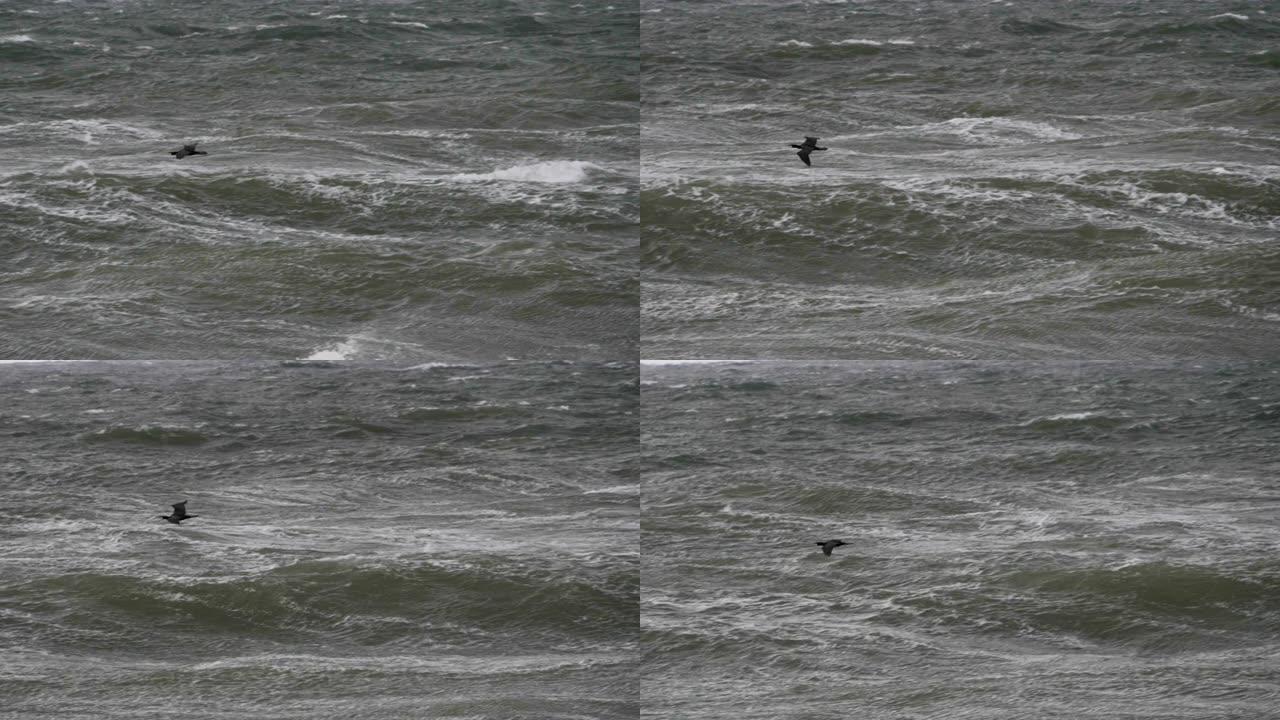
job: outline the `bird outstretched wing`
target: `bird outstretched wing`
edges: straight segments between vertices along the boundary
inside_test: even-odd
[[[184,501],[172,505],[175,514],[180,515],[186,515],[185,507],[188,501]]]
[[[809,154],[810,154],[808,149],[803,149],[797,153],[798,157],[803,161],[806,166],[811,166],[811,162],[809,159]]]

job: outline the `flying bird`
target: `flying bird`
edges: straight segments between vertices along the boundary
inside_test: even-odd
[[[196,143],[189,144],[186,144],[179,150],[169,152],[172,156],[173,154],[178,160],[191,155],[207,155],[207,152],[196,150]]]
[[[818,138],[806,136],[804,144],[791,144],[791,147],[800,149],[797,154],[806,166],[811,166],[809,156],[812,151],[824,151],[828,148],[816,146]]]
[[[833,550],[837,547],[848,544],[841,540],[836,539],[823,542],[816,542],[815,544],[820,545],[825,556],[831,556]]]
[[[182,520],[199,516],[187,514],[185,507],[188,501],[173,504],[173,513],[167,516],[163,515],[159,516],[171,523],[176,524],[180,524]]]

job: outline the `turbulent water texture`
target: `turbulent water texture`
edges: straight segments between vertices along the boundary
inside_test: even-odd
[[[636,647],[638,604],[636,393],[634,365],[522,364],[396,368],[365,366],[121,362],[0,366],[0,706],[3,717],[128,718],[187,716],[206,718],[627,718],[638,713]],[[175,527],[157,517],[182,499],[197,517]]]
[[[657,718],[948,718],[1272,718],[1280,692],[1280,522],[1275,443],[1280,414],[1280,365],[963,364],[886,362],[827,366],[786,363],[645,366],[643,371],[644,439],[642,638],[646,716]],[[815,543],[832,537],[850,543],[825,558]]]
[[[1276,92],[1280,53],[1280,4],[1273,2],[896,2],[724,2],[648,2],[643,18],[643,357],[656,358],[812,357],[958,359],[1274,357],[1280,311],[1280,102]],[[806,135],[822,138],[808,170],[788,146]]]
[[[630,0],[3,0],[0,19],[0,718],[615,720],[850,720],[1211,720],[1274,717],[1280,702],[1280,435],[1280,4],[1273,0]],[[181,500],[196,517],[177,526],[159,519]],[[817,136],[810,169],[789,146]],[[168,152],[193,141],[209,154],[176,159]],[[837,537],[849,543],[825,557],[816,544]]]
[[[538,0],[435,2],[43,2],[16,0],[0,6],[0,312],[0,357],[15,359],[210,358],[338,358],[394,361],[523,358],[633,358],[637,339],[638,34],[635,3],[590,4]],[[210,154],[177,161],[166,152],[193,140]]]

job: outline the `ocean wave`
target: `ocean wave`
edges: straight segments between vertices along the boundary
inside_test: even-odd
[[[815,43],[793,39],[776,43],[769,54],[778,58],[804,58],[816,60],[829,60],[850,59],[862,56],[877,56],[889,49],[910,47],[916,43],[910,40],[880,40],[850,38],[836,41],[826,41]]]
[[[615,634],[621,623],[634,622],[636,603],[636,576],[631,568],[587,570],[569,573],[549,565],[485,560],[463,563],[409,563],[369,565],[343,561],[309,560],[278,567],[246,577],[206,582],[197,577],[165,579],[94,573],[75,573],[27,581],[20,591],[31,600],[58,596],[60,602],[97,610],[103,621],[152,624],[160,633],[179,632],[197,636],[230,632],[290,634],[299,631],[325,632],[331,636],[372,639],[406,634],[443,642],[464,640],[472,630],[480,634],[509,632],[513,624],[524,631],[571,631],[578,635]]]
[[[86,442],[103,443],[119,443],[164,446],[195,446],[202,445],[210,441],[209,437],[196,429],[170,425],[142,425],[138,426],[117,426],[100,429],[82,436]]]
[[[1252,172],[1201,170],[1094,171],[1063,174],[1030,173],[1005,177],[970,177],[939,175],[846,182],[822,192],[808,187],[800,194],[767,182],[749,181],[658,179],[647,183],[641,195],[649,217],[647,259],[657,267],[694,269],[722,263],[750,273],[765,272],[763,262],[729,251],[745,242],[764,251],[792,255],[799,249],[842,263],[835,251],[854,247],[906,269],[973,261],[981,273],[1041,259],[1077,260],[1145,254],[1155,242],[1165,247],[1199,247],[1262,243],[1260,232],[1279,228],[1280,207],[1267,179]],[[941,236],[968,241],[968,261],[936,243]],[[724,287],[719,293],[743,307],[754,305],[742,291]],[[1230,233],[1191,232],[1184,219],[1228,229]],[[998,230],[999,221],[1035,229],[1034,233],[1007,234]],[[692,233],[718,242],[690,246],[682,240]],[[779,257],[784,267],[805,268]],[[864,300],[874,297],[874,287],[864,291]]]
[[[504,181],[538,183],[581,183],[602,173],[606,172],[605,168],[594,163],[582,161],[560,161],[539,162],[526,165],[518,165],[500,169],[487,173],[464,173],[448,176],[449,179],[464,182]]]
[[[519,418],[531,416],[531,412],[527,408],[516,405],[493,405],[482,403],[469,406],[444,406],[416,407],[405,410],[399,414],[399,418],[407,422],[422,423],[442,422],[477,421],[498,418]]]
[[[955,136],[967,143],[1008,145],[1038,142],[1052,142],[1080,139],[1083,135],[1057,126],[1052,123],[1001,117],[959,117],[940,122],[916,127],[911,129],[923,135],[940,134]]]
[[[752,359],[640,359],[641,366],[652,366],[656,367],[667,366],[696,365],[711,364],[748,364],[763,361]]]
[[[420,344],[400,341],[390,338],[361,333],[357,335],[351,335],[339,340],[318,347],[305,357],[297,359],[301,362],[376,361],[393,357],[429,354],[429,350]],[[434,362],[417,365],[413,368],[449,367],[457,364],[447,362]]]
[[[1033,36],[1080,32],[1086,28],[1042,17],[1034,17],[1026,19],[1013,19],[1002,22],[999,26],[1000,30],[1011,35],[1028,35]]]
[[[1040,432],[1063,432],[1071,434],[1096,430],[1105,431],[1124,427],[1133,423],[1133,418],[1125,413],[1101,411],[1076,411],[1038,417],[1026,421],[1021,425],[1028,429]]]
[[[1225,34],[1244,37],[1269,38],[1280,37],[1280,28],[1274,20],[1260,16],[1256,21],[1246,14],[1226,12],[1203,18],[1163,19],[1156,23],[1132,25],[1125,28],[1122,32],[1129,36],[1168,36],[1172,37],[1219,36]]]
[[[471,177],[467,182],[441,182],[441,178],[401,172],[245,172],[171,167],[157,173],[106,172],[95,162],[75,161],[53,172],[26,172],[9,176],[0,188],[0,202],[34,216],[111,226],[131,225],[140,230],[180,229],[184,236],[220,242],[253,239],[270,242],[282,237],[306,243],[316,239],[367,238],[375,215],[382,234],[397,242],[401,235],[421,232],[424,203],[430,205],[434,227],[483,227],[486,218],[503,224],[566,223],[582,228],[605,230],[634,226],[636,206],[619,195],[630,191],[624,185],[595,186],[580,193],[572,178],[592,176],[595,171],[571,168],[563,174],[555,168],[511,174],[524,180],[506,183],[488,175]],[[191,213],[193,205],[201,206],[201,213]]]
[[[463,675],[469,677],[527,675],[588,669],[593,667],[628,662],[622,655],[558,653],[530,654],[512,654],[501,657],[435,653],[430,658],[419,655],[387,655],[383,654],[364,656],[267,653],[255,655],[233,657],[191,665],[190,671],[202,673],[225,670],[250,670],[301,673],[359,672],[366,673],[413,673]]]
[[[341,343],[330,345],[323,349],[318,350],[312,353],[303,359],[309,361],[315,360],[322,361],[335,361],[346,360],[355,354],[356,346],[353,341],[348,340]]]
[[[1280,68],[1280,50],[1261,50],[1250,53],[1247,57],[1248,63],[1263,65],[1273,68]]]
[[[830,44],[837,46],[850,45],[865,45],[877,47],[885,45],[890,45],[907,46],[916,44],[916,40],[905,39],[873,40],[869,39],[849,38],[844,40],[834,41]]]

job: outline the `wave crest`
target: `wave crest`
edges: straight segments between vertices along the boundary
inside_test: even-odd
[[[452,175],[450,179],[461,181],[483,181],[500,180],[522,182],[553,183],[577,183],[586,181],[593,173],[603,172],[604,168],[590,162],[557,160],[540,162],[524,165],[519,165],[495,170],[489,173],[467,173]]]

